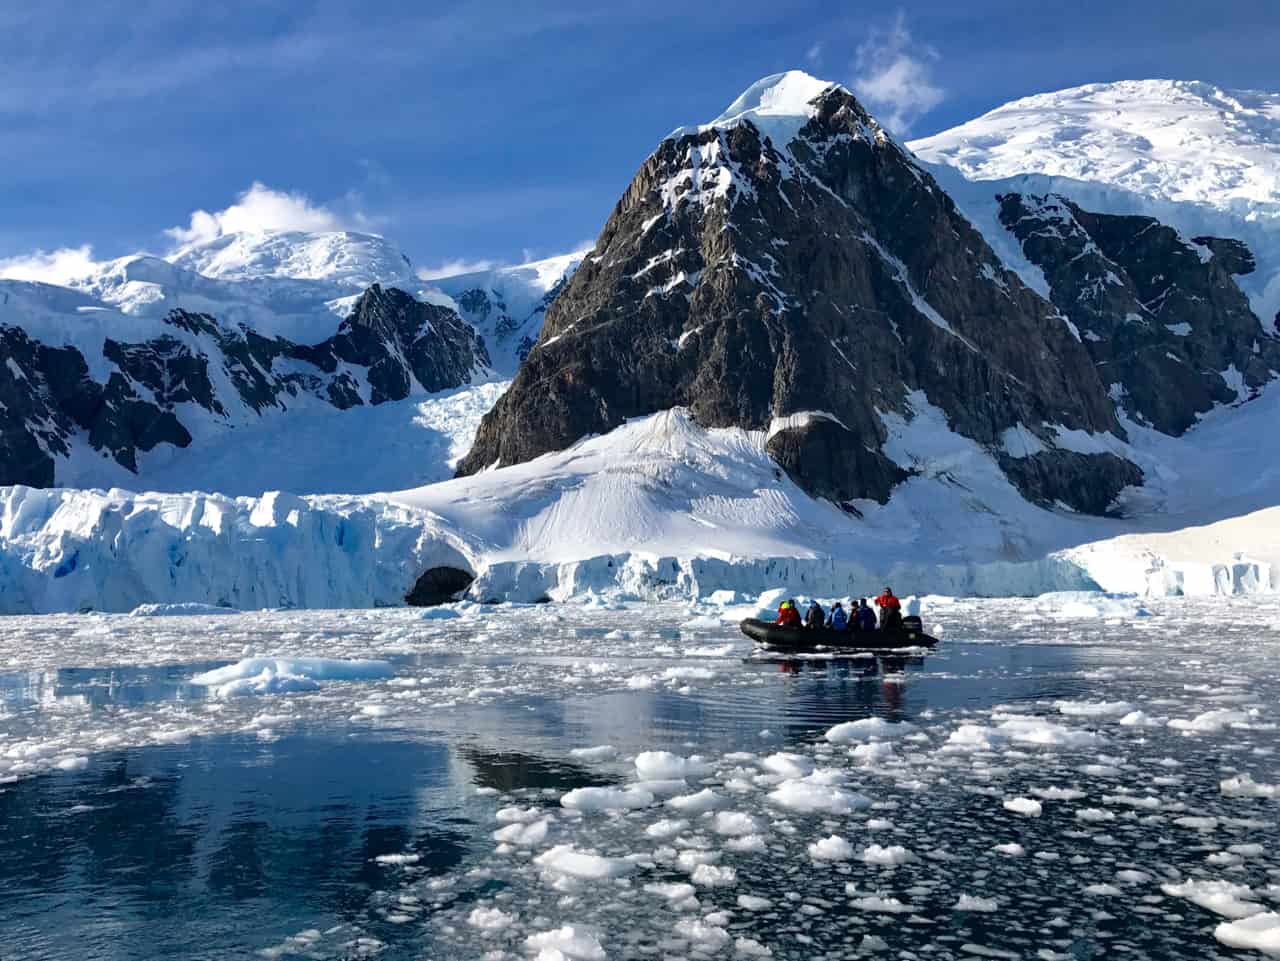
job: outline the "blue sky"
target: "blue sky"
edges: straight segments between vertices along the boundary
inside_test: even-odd
[[[1018,96],[1094,81],[1150,77],[1204,79],[1229,87],[1276,88],[1280,19],[1275,0],[1074,2],[1069,13],[1016,0],[927,0],[903,3],[608,0],[585,2],[196,3],[185,0],[0,0],[0,259],[88,244],[98,259],[174,245],[167,228],[188,227],[192,212],[229,209],[247,223],[260,216],[369,229],[392,237],[418,265],[433,269],[452,261],[511,261],[563,252],[593,238],[643,158],[672,127],[710,119],[758,77],[794,67],[846,84],[909,135],[944,129]],[[235,207],[253,183],[266,185]]]

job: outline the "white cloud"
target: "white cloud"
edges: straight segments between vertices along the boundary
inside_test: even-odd
[[[488,270],[501,265],[499,262],[487,259],[472,260],[456,259],[443,262],[438,266],[429,268],[425,267],[417,269],[417,278],[426,281],[431,281],[458,275],[478,272]]]
[[[0,279],[38,282],[66,286],[72,281],[90,275],[99,264],[94,260],[91,246],[84,245],[76,248],[62,248],[51,251],[38,250],[32,253],[0,259]]]
[[[808,62],[816,66],[821,64],[824,46],[823,41],[818,41],[813,44],[806,53],[805,58]]]
[[[932,81],[932,64],[940,58],[933,47],[914,41],[907,27],[904,14],[900,11],[889,29],[872,31],[857,50],[855,92],[873,108],[888,128],[897,133],[906,133],[915,121],[942,102],[947,93]]]
[[[180,246],[206,242],[231,233],[293,230],[311,232],[341,231],[348,228],[348,220],[327,207],[313,202],[303,194],[277,191],[255,181],[231,206],[216,212],[198,210],[192,213],[188,227],[175,227],[164,231]],[[362,218],[355,216],[357,228]]]

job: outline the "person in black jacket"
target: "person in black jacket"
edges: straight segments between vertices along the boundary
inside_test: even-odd
[[[806,613],[805,620],[805,627],[809,629],[823,628],[825,625],[825,612],[819,603],[813,599]]]

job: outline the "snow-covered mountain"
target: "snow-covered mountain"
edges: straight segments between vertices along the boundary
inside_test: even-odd
[[[988,182],[992,192],[1062,193],[1083,207],[1097,212],[1151,215],[1179,229],[1187,236],[1214,234],[1246,241],[1258,262],[1258,272],[1241,280],[1257,314],[1270,326],[1280,315],[1280,93],[1227,90],[1200,81],[1144,80],[1090,85],[1018,99],[962,125],[908,144],[922,160],[952,168],[969,181]]]
[[[483,341],[440,294],[423,290],[407,259],[383,238],[351,233],[262,232],[229,235],[185,247],[168,259],[139,254],[109,262],[65,287],[0,280],[0,341],[8,361],[0,370],[0,483],[187,488],[217,484],[234,494],[302,482],[304,491],[331,490],[334,481],[356,490],[428,481],[446,475],[453,460],[453,432],[418,425],[414,398],[494,379]],[[350,464],[351,444],[306,442],[316,417],[332,420],[319,436],[337,438],[356,425],[331,416],[366,405],[386,409],[377,426],[361,418],[360,437],[387,437],[382,421],[417,435],[421,453],[400,459],[402,470],[388,474],[383,464],[365,464],[363,480]],[[227,470],[221,467],[246,430],[259,446],[264,427],[279,455]],[[293,468],[302,464],[316,477],[309,483]]]
[[[883,503],[908,475],[884,453],[888,415],[913,416],[918,395],[944,411],[952,430],[984,446],[1023,495],[1042,504],[1104,514],[1123,488],[1142,485],[1142,474],[1124,451],[1127,429],[1117,415],[1178,434],[1219,403],[1232,403],[1268,382],[1280,367],[1280,342],[1262,329],[1234,279],[1252,268],[1247,250],[1227,238],[1188,239],[1150,219],[1095,214],[1053,198],[1004,194],[1001,220],[990,227],[1038,275],[1028,280],[1012,269],[921,166],[841,87],[792,72],[764,79],[709,125],[677,128],[644,163],[590,253],[548,313],[541,339],[480,431],[463,471],[516,463],[671,406],[685,406],[704,426],[770,431],[770,453],[803,489],[863,511],[867,498]],[[1076,435],[1105,439],[1084,444],[1065,440]]]
[[[1244,215],[1280,217],[1280,93],[1228,90],[1196,81],[1145,80],[1094,84],[1018,99],[943,133],[910,142],[909,147],[927,161],[955,166],[973,180],[995,180],[1031,173],[1113,185],[1156,200],[1203,205]]]
[[[830,594],[894,583],[918,591],[1004,593],[1087,587],[1163,591],[1280,590],[1280,454],[1266,443],[1279,409],[1280,342],[1262,314],[1273,264],[1262,200],[1245,209],[1120,182],[1123,164],[1096,180],[1030,168],[986,181],[975,169],[919,162],[842,88],[793,72],[761,80],[712,123],[678,128],[647,158],[586,258],[417,283],[400,316],[435,306],[477,325],[498,369],[511,369],[535,340],[509,391],[489,414],[459,478],[392,494],[298,498],[9,489],[0,501],[0,597],[6,611],[126,608],[152,600],[266,606],[398,603],[433,565],[463,570],[475,598],[533,600],[612,590],[650,597],[777,587]],[[104,333],[153,342],[201,302],[255,330],[316,331],[352,310],[368,275],[320,242],[295,255],[247,240],[184,261],[218,277],[152,258],[131,258],[70,289],[23,285],[0,289],[0,327],[9,314],[99,344],[100,384],[119,374],[142,400],[191,385],[152,343],[144,382],[108,357]],[[427,407],[413,379],[410,398],[340,415],[377,439],[363,413],[423,401],[399,421],[465,421],[497,398],[496,382],[450,395],[451,413]],[[322,391],[346,372],[366,389],[413,364],[403,349],[384,363],[310,373]],[[236,428],[258,461],[304,417],[293,406],[280,431]],[[252,365],[279,379],[298,375],[297,359],[271,335],[272,348]],[[378,297],[365,311],[370,331],[402,330],[391,302]],[[338,421],[315,420],[304,435],[342,438]],[[244,453],[232,442],[218,448],[224,477]],[[334,331],[289,344],[310,359]],[[1054,135],[1066,145],[1087,135],[1063,121]],[[354,457],[378,458],[378,443],[353,442]],[[462,430],[432,449],[456,457]],[[400,266],[365,247],[366,262]],[[296,401],[326,404],[309,387]],[[1120,98],[1119,113],[1147,110]]]
[[[551,303],[564,287],[587,251],[580,251],[509,267],[499,267],[442,277],[430,281],[432,293],[437,291],[448,297],[448,302],[484,339],[493,368],[505,377],[512,377],[537,340]]]

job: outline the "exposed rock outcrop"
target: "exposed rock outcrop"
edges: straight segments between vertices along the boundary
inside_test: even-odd
[[[446,308],[419,302],[400,290],[373,285],[360,298],[332,336],[316,344],[298,344],[282,338],[266,338],[245,325],[230,326],[207,314],[173,310],[164,321],[171,332],[136,344],[106,338],[98,363],[108,365],[105,382],[91,375],[88,359],[74,346],[45,346],[16,326],[0,327],[0,483],[47,487],[57,483],[57,465],[79,442],[136,472],[139,454],[163,444],[186,448],[193,441],[189,418],[207,415],[225,422],[242,422],[309,395],[340,409],[404,399],[416,391],[438,391],[470,382],[475,372],[488,366],[488,355],[475,330]]]
[[[1242,400],[1241,394],[1268,382],[1280,368],[1280,341],[1265,334],[1233,277],[1256,269],[1251,252],[1240,241],[1202,236],[1189,241],[1152,218],[1091,213],[1059,195],[1005,194],[1000,199],[1002,222],[1019,240],[1028,259],[1044,271],[1053,301],[1074,323],[1113,395],[1132,418],[1169,434],[1181,434],[1214,405]]]

